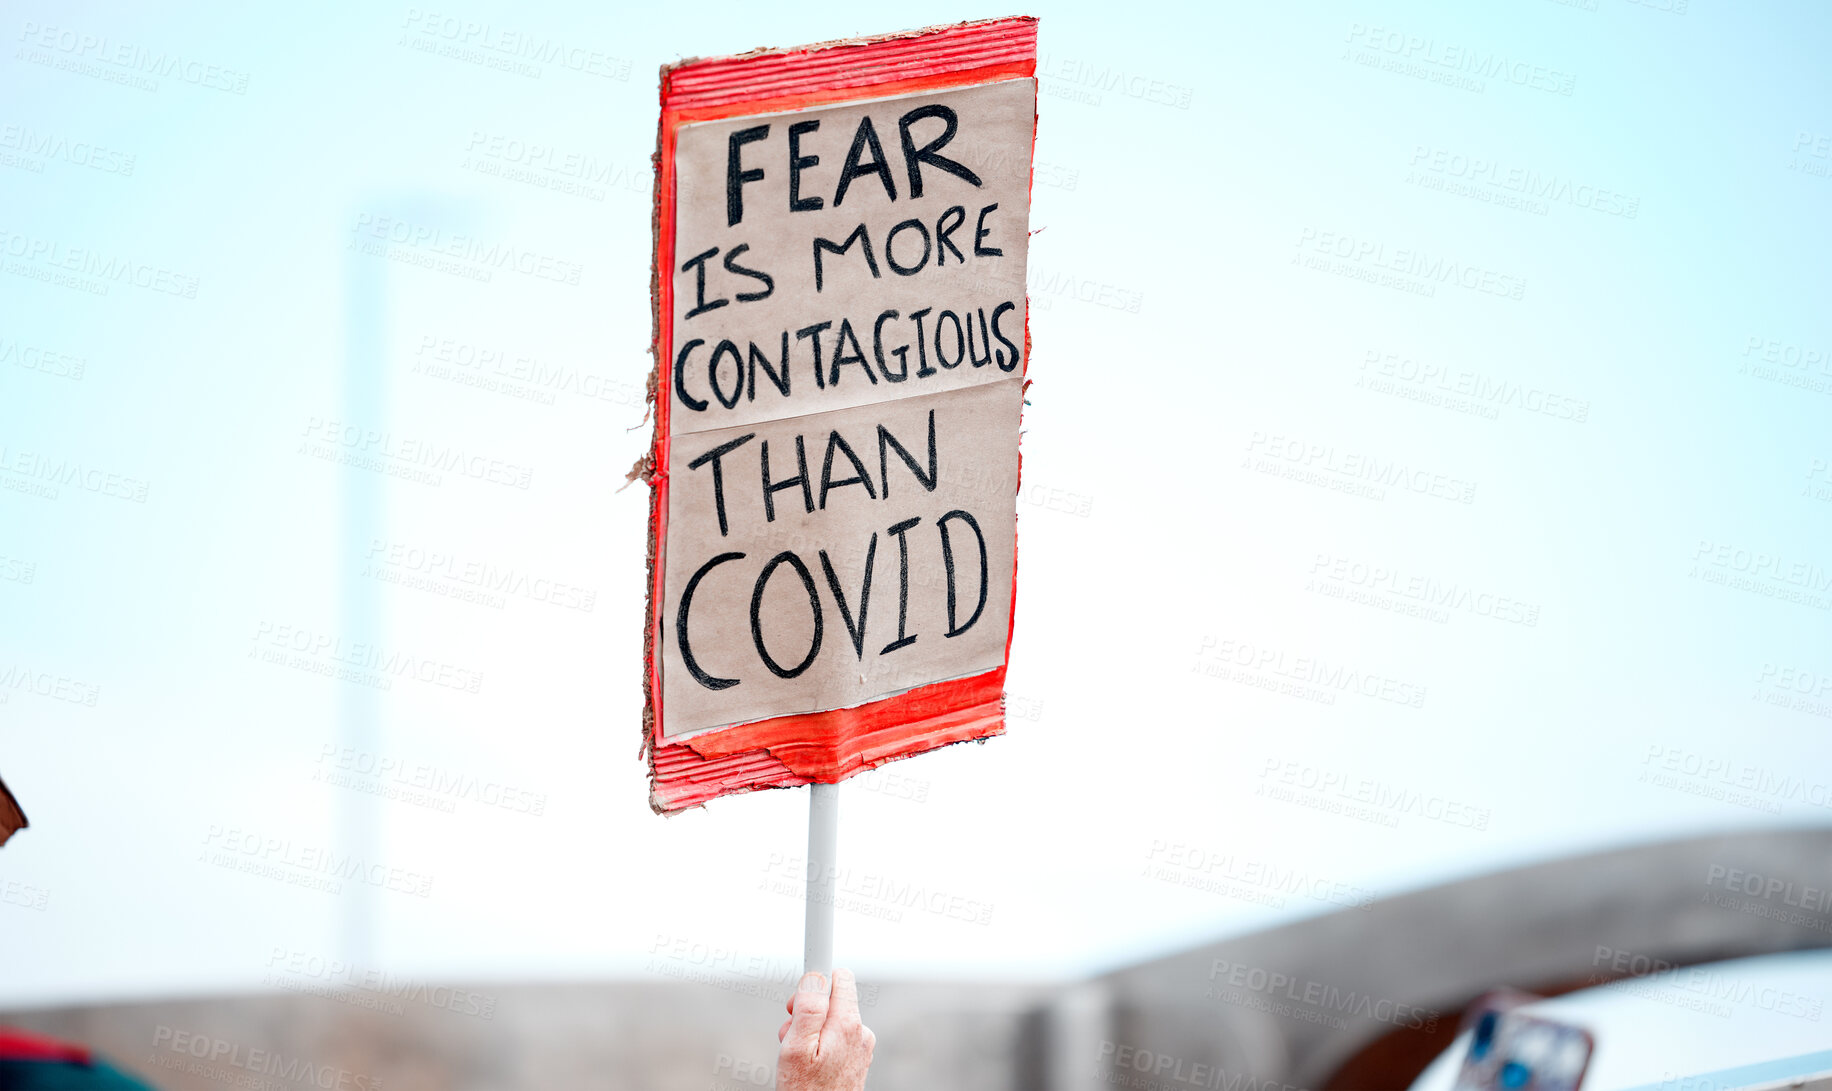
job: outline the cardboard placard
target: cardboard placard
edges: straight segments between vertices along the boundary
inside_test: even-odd
[[[664,68],[657,197],[655,443],[647,464],[652,492],[645,730],[654,808],[666,812],[753,787],[832,782],[884,760],[1002,731],[1001,687],[1012,628],[1019,420],[1029,352],[1024,288],[1035,102],[1035,21],[1020,18]]]

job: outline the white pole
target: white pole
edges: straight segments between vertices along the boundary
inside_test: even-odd
[[[833,966],[833,922],[837,875],[837,839],[839,784],[811,784],[807,862],[804,972],[831,973]]]

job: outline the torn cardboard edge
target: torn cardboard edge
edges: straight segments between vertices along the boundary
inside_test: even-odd
[[[857,97],[844,91],[977,71],[1005,63],[1029,65],[1025,75],[1034,75],[1037,19],[1026,15],[929,26],[881,35],[837,39],[793,47],[764,47],[725,57],[687,58],[661,68],[663,107],[684,111],[744,104],[748,112],[770,112],[757,103],[817,95],[822,103]],[[941,81],[928,89],[949,85]]]
[[[665,814],[700,805],[716,797],[766,788],[794,787],[814,783],[835,783],[886,763],[963,742],[978,741],[1004,733],[1002,688],[1005,671],[1002,667],[970,680],[983,699],[966,706],[945,691],[930,696],[935,707],[926,715],[913,716],[901,711],[888,715],[884,700],[845,710],[760,721],[758,735],[738,738],[726,733],[701,750],[693,745],[706,737],[655,747],[656,778],[651,791],[651,808]],[[814,729],[787,727],[791,720],[814,721]]]
[[[651,367],[646,389],[654,426],[650,452],[631,471],[650,485],[643,671],[642,754],[650,763],[650,805],[658,814],[672,814],[718,797],[763,788],[839,782],[868,768],[947,745],[1002,734],[1004,665],[979,675],[932,684],[853,708],[779,717],[694,736],[683,744],[659,740],[658,609],[662,596],[660,550],[665,534],[670,399],[660,394],[667,351],[664,316],[672,314],[672,276],[663,276],[663,264],[673,267],[673,142],[680,126],[689,122],[842,103],[864,98],[939,90],[1011,78],[1035,78],[1037,18],[1016,16],[782,48],[762,48],[734,56],[686,59],[660,68],[660,106],[652,206]],[[1016,544],[1005,650],[1007,663],[1015,624]],[[1024,336],[1026,374],[1032,347],[1027,306]]]

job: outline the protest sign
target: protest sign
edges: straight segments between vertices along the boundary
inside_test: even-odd
[[[655,439],[646,466],[651,492],[645,738],[652,765],[652,806],[667,812],[747,788],[833,782],[883,761],[1002,731],[1002,686],[1012,627],[1019,422],[1029,358],[1025,271],[1036,96],[1034,20],[1015,19],[676,65],[663,70],[657,189]]]

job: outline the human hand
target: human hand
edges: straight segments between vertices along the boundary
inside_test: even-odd
[[[875,1049],[875,1034],[861,1023],[856,982],[850,970],[838,969],[832,975],[831,987],[820,972],[805,973],[787,1004],[790,1017],[779,1030],[780,1051],[777,1066],[777,1091],[861,1091]]]

